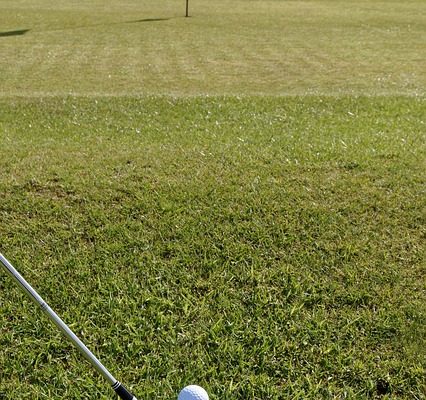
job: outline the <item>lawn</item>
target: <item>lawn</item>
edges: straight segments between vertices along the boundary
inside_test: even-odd
[[[424,399],[426,391],[426,287],[424,250],[425,222],[426,109],[424,67],[425,3],[421,1],[190,1],[191,18],[184,18],[185,2],[109,1],[0,1],[0,249],[104,364],[141,399],[175,399],[180,388],[193,382],[205,387],[213,400],[320,399]],[[6,274],[0,273],[0,399],[113,399],[112,391]]]
[[[326,1],[244,0],[190,1],[192,18],[185,18],[185,2],[181,0],[148,1],[144,0],[95,0],[81,1],[49,0],[0,0],[0,33],[0,52],[0,96],[92,95],[207,95],[235,95],[342,94],[423,95],[425,86],[426,3],[422,0],[384,1],[334,0]]]

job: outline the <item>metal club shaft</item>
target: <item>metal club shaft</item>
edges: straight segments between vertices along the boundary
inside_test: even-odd
[[[59,329],[74,345],[80,352],[92,365],[112,386],[112,387],[123,400],[137,400],[111,373],[72,331],[50,307],[4,256],[0,252],[0,261],[6,271],[12,278],[47,315],[49,318]]]

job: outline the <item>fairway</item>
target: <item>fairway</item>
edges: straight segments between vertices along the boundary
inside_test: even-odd
[[[302,94],[365,94],[392,94],[423,95],[425,86],[426,3],[422,0],[386,1],[286,1],[282,0],[258,1],[196,1],[191,4],[191,18],[184,18],[184,0],[171,0],[156,2],[141,0],[126,1],[106,0],[91,1],[39,0],[1,0],[0,5],[0,64],[0,96],[89,95],[182,95],[267,94],[271,95]]]
[[[189,1],[191,18],[185,18],[185,1],[96,1],[0,0],[0,250],[98,357],[141,400],[172,400],[186,384],[203,385],[213,400],[425,399],[426,354],[425,203],[426,128],[425,72],[426,8],[425,1],[271,1]],[[115,399],[112,390],[0,268],[0,399]]]

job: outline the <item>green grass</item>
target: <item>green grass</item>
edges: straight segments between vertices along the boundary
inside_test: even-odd
[[[425,354],[424,203],[424,100],[400,97],[366,98],[289,97],[225,98],[188,99],[152,98],[4,100],[0,104],[0,144],[3,155],[0,161],[0,233],[2,250],[82,338],[121,379],[131,385],[141,399],[173,399],[181,386],[195,381],[205,386],[213,399],[264,399],[375,398],[380,380],[389,383],[389,394],[383,398],[424,399]],[[65,398],[75,399],[112,398],[109,389],[4,274],[0,279],[1,291],[0,364],[1,376],[0,397],[26,399]]]
[[[92,95],[199,95],[248,94],[285,95],[290,94],[423,95],[426,83],[424,69],[424,44],[426,40],[426,3],[422,0],[385,1],[369,0],[294,1],[204,0],[190,1],[192,18],[183,18],[185,1],[112,0],[82,1],[48,0],[1,0],[0,5],[0,33],[28,30],[24,35],[0,36],[0,96]]]
[[[184,18],[185,1],[128,1],[0,0],[0,249],[117,377],[130,386],[141,399],[174,399],[182,386],[195,382],[206,387],[212,400],[323,399],[425,399],[426,332],[425,225],[425,102],[424,45],[426,38],[426,4],[423,0],[190,1],[191,18]],[[0,399],[111,399],[114,395],[104,382],[4,273],[0,273]]]

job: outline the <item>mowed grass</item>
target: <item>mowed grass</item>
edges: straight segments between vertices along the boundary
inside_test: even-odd
[[[65,98],[6,100],[0,101],[0,187],[1,249],[119,379],[130,385],[140,399],[174,399],[182,386],[195,382],[206,387],[213,399],[344,399],[375,398],[424,399],[425,387],[424,163],[425,159],[424,100],[401,97],[305,97],[234,98]],[[113,399],[110,389],[6,275],[0,274],[0,399]]]
[[[202,0],[190,1],[191,18],[184,18],[186,1],[110,0],[71,1],[61,0],[1,0],[0,8],[0,96],[93,95],[202,95],[245,94],[286,95],[291,94],[424,95],[425,82],[426,2],[422,0],[389,1],[366,0],[296,1]]]
[[[423,0],[401,1],[224,1],[190,0],[191,18],[184,18],[185,1],[129,1],[0,0],[0,249],[117,377],[132,388],[140,399],[175,399],[181,387],[194,382],[206,387],[213,400],[320,399],[425,399],[426,334],[425,225],[425,76],[426,4]],[[107,385],[4,273],[0,273],[0,399],[114,399]]]

